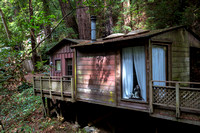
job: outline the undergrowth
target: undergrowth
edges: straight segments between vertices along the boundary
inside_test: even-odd
[[[30,115],[38,109],[41,105],[41,101],[40,97],[36,96],[33,95],[33,89],[31,88],[23,90],[20,94],[18,91],[10,91],[7,89],[1,89],[0,95],[3,97],[0,104],[0,120],[2,120],[5,130],[5,132],[11,132],[14,130],[16,130],[17,133],[19,130],[20,129],[21,131],[30,132],[31,129],[32,131],[32,127],[28,127],[28,126],[26,123],[26,121]],[[17,129],[15,128],[20,127],[19,129]]]
[[[21,84],[23,85],[17,88],[19,89],[13,90],[6,89],[4,88],[0,88],[0,120],[3,124],[4,128],[4,131],[1,126],[0,124],[0,133],[4,133],[11,132],[16,133],[20,132],[30,133],[34,132],[38,133],[45,132],[43,133],[50,132],[56,132],[81,133],[85,132],[85,131],[81,129],[73,128],[76,126],[72,123],[66,122],[66,121],[62,123],[57,120],[57,118],[51,118],[47,117],[45,118],[43,117],[42,106],[42,101],[40,96],[35,96],[33,92],[33,88],[31,87],[28,88],[26,84]]]

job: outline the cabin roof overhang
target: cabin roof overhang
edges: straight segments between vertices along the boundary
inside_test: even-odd
[[[65,38],[63,39],[51,48],[46,52],[46,54],[51,55],[52,54],[63,46],[67,43],[73,43],[71,44],[76,45],[83,42],[88,42],[88,40],[75,39]]]
[[[111,38],[107,38],[99,39],[98,38],[96,42],[82,42],[76,45],[73,45],[69,47],[78,49],[83,47],[96,46],[112,46],[109,44],[115,44],[120,42],[131,41],[146,40],[150,39],[150,38],[160,34],[175,30],[183,28],[189,32],[196,38],[200,41],[200,37],[192,31],[192,30],[185,26],[175,26],[177,27],[173,27],[162,29],[157,30],[149,31],[144,32],[132,35],[122,35],[117,37]],[[107,45],[104,45],[105,44]]]

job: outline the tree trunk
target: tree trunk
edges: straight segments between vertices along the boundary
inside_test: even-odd
[[[37,55],[36,49],[34,50],[33,50],[35,47],[36,46],[36,42],[34,32],[35,32],[34,28],[31,28],[30,31],[31,41],[32,51],[33,49],[32,56],[33,65],[35,72],[36,70],[36,65],[35,67],[36,63]],[[33,13],[32,0],[29,0],[29,6],[30,20],[31,25],[34,25],[34,22],[31,23],[31,21],[33,18],[32,19]]]
[[[130,10],[130,1],[128,0],[126,0],[122,3],[123,7],[123,15],[124,25],[126,26],[130,26],[131,17]],[[125,31],[126,32],[128,32],[126,28]]]
[[[71,38],[74,38],[73,34],[76,34],[77,36],[78,34],[78,27],[75,16],[74,15],[70,15],[70,16],[65,17],[64,21],[65,21],[66,28],[72,28],[74,32],[75,33],[72,34],[69,34],[70,39]],[[71,5],[71,4],[70,0],[64,0],[66,1],[60,0],[59,1],[59,2],[61,9],[63,17],[73,9]]]
[[[83,2],[83,0],[78,0],[80,1],[76,1],[76,4],[78,9],[76,11],[77,17],[78,27],[79,35],[79,39],[85,39],[90,40],[91,38],[91,29],[90,18],[90,14],[86,12],[90,11],[88,10],[90,9],[82,4]]]
[[[104,18],[105,22],[104,27],[105,27],[104,36],[102,37],[105,37],[113,33],[113,29],[112,31],[113,25],[113,19],[112,14],[113,16],[112,11],[112,6],[108,5],[110,6],[107,5],[106,1],[104,1],[104,7],[105,5],[104,12]]]
[[[42,0],[43,2],[43,8],[45,15],[46,19],[50,14],[50,10],[49,5],[47,1],[48,0]],[[45,36],[48,36],[51,32],[51,25],[48,23],[45,27],[44,25]],[[48,42],[51,41],[51,37],[50,35],[47,39]]]
[[[10,33],[8,29],[7,23],[6,23],[4,15],[0,7],[0,15],[2,19],[2,22],[4,26],[8,39],[9,41],[10,39]]]

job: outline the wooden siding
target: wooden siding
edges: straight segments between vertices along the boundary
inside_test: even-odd
[[[174,31],[172,31],[158,35],[150,39],[155,40],[163,40],[163,41],[167,40],[172,42],[171,51],[171,61],[172,65],[168,67],[171,67],[171,71],[172,79],[170,80],[177,81],[189,81],[190,79],[190,58],[189,51],[190,45],[188,39],[188,35],[189,33],[184,29],[182,28]]]
[[[115,76],[115,53],[110,51],[103,52],[99,52],[96,50],[94,50],[98,52],[89,51],[91,52],[85,51],[86,52],[77,51],[77,67],[76,65],[77,71],[77,82],[76,80],[77,86],[77,98],[80,100],[86,100],[92,102],[104,104],[115,105],[116,101],[116,96],[115,98],[116,93],[115,88],[116,83],[115,82],[116,77]]]
[[[66,61],[64,61],[68,58],[73,58],[73,56],[74,50],[69,47],[74,43],[68,43],[64,45],[62,46],[64,47],[62,47],[55,52],[51,54],[50,62],[54,63],[53,64],[53,66],[51,70],[51,76],[65,76],[66,74]],[[61,60],[61,71],[55,71],[55,60]]]

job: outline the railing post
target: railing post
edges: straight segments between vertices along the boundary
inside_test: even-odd
[[[62,100],[64,100],[63,93],[63,77],[61,77],[60,82],[61,92],[61,96]]]
[[[34,76],[32,80],[34,81],[32,81],[33,83],[33,91],[34,95],[36,95],[35,90],[35,78]]]
[[[51,82],[51,76],[49,76],[49,90],[51,100],[52,98],[52,91],[51,93],[52,88],[51,85],[52,87]]]
[[[71,94],[72,102],[76,101],[74,99],[74,78],[72,76],[71,81]]]
[[[176,117],[179,118],[180,116],[180,98],[179,93],[180,95],[179,91],[180,85],[177,81],[176,86]]]
[[[42,77],[40,77],[40,90],[42,103],[44,116],[46,116],[47,112],[46,114],[45,101],[45,96],[43,99],[43,92],[42,88],[43,90],[42,81]]]
[[[43,97],[43,95],[42,92],[43,94],[42,89],[43,89],[42,84],[42,77],[40,77],[40,89],[41,97]]]
[[[150,108],[149,112],[152,113],[153,113],[153,89],[152,84],[153,86],[151,79],[149,83],[149,89],[150,87],[149,92],[149,97],[150,95],[149,100],[150,100],[149,102],[150,106],[149,104]]]

